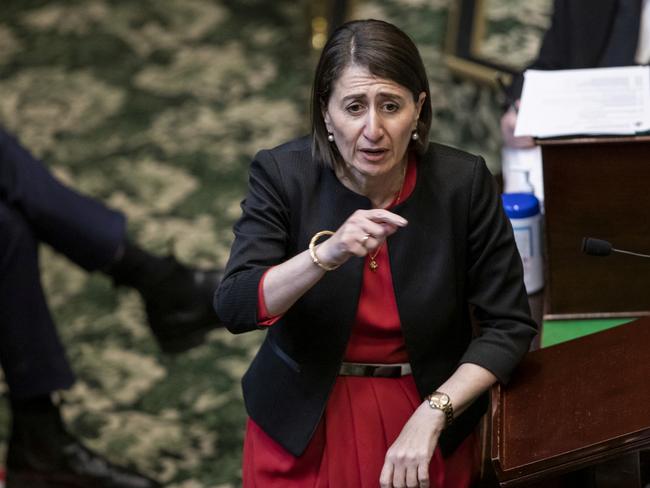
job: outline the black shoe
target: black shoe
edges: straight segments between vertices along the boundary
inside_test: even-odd
[[[69,434],[63,427],[57,411],[45,413],[22,415],[18,424],[28,421],[32,424],[28,427],[16,427],[16,422],[9,441],[7,456],[6,488],[158,488],[162,486],[155,481],[134,471],[113,464],[98,454],[90,450]]]
[[[76,440],[61,447],[62,460],[54,465],[48,465],[34,460],[31,467],[12,468],[11,464],[7,467],[5,488],[158,488],[162,486],[155,481],[143,475],[111,463],[101,456],[88,449]]]
[[[139,291],[144,300],[149,324],[162,350],[167,353],[177,353],[182,352],[202,343],[207,332],[222,325],[219,320],[212,305],[213,297],[221,278],[221,272],[214,270],[200,270],[188,267],[178,262],[173,255],[161,257],[152,254],[127,240],[123,246],[123,251],[119,259],[103,271],[112,277],[115,286],[129,286]]]
[[[180,263],[171,255],[166,260],[167,271],[154,283],[150,283],[140,290],[144,300],[149,324],[162,350],[167,353],[180,353],[203,343],[206,335],[209,331],[222,325],[212,305],[213,297],[221,279],[221,272],[213,270],[200,270],[187,267]]]

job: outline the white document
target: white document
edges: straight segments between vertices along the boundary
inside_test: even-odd
[[[646,66],[545,71],[529,70],[524,73],[524,83],[515,132],[515,136],[552,137],[574,135],[631,135],[650,130],[650,67]]]

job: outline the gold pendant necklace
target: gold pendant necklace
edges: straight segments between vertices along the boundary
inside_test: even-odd
[[[375,258],[376,258],[381,248],[381,245],[375,252],[374,254],[369,254],[369,259],[370,257],[369,263],[369,267],[372,272],[376,272],[377,268],[378,268],[378,264]]]
[[[378,247],[374,254],[368,254],[369,258],[369,268],[373,273],[376,272],[379,266],[376,259],[380,251],[384,244]],[[405,179],[408,162],[407,162],[404,168],[402,176],[402,183],[400,187],[394,202],[393,206],[396,206],[400,201],[403,188],[405,183]]]

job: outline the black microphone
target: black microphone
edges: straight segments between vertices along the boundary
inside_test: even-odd
[[[623,250],[614,248],[610,242],[600,239],[588,237],[583,237],[582,242],[581,249],[583,253],[594,256],[608,256],[613,252],[647,258],[650,258],[650,255]]]

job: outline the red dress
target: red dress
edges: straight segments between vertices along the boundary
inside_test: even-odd
[[[395,440],[414,411],[422,403],[412,375],[399,378],[386,378],[338,376],[323,416],[305,452],[299,457],[295,457],[274,441],[252,420],[248,419],[243,454],[243,488],[377,488],[386,452]],[[408,361],[392,284],[392,278],[386,242],[380,249],[376,257],[378,268],[374,272],[369,269],[369,256],[364,267],[362,288],[355,321],[345,356],[345,361],[365,363],[396,363]],[[449,458],[443,459],[439,447],[435,450],[430,466],[431,488],[462,488],[470,486],[477,471],[478,460],[475,438],[472,434]],[[416,164],[410,161],[403,188],[404,200],[413,191],[416,178]]]

